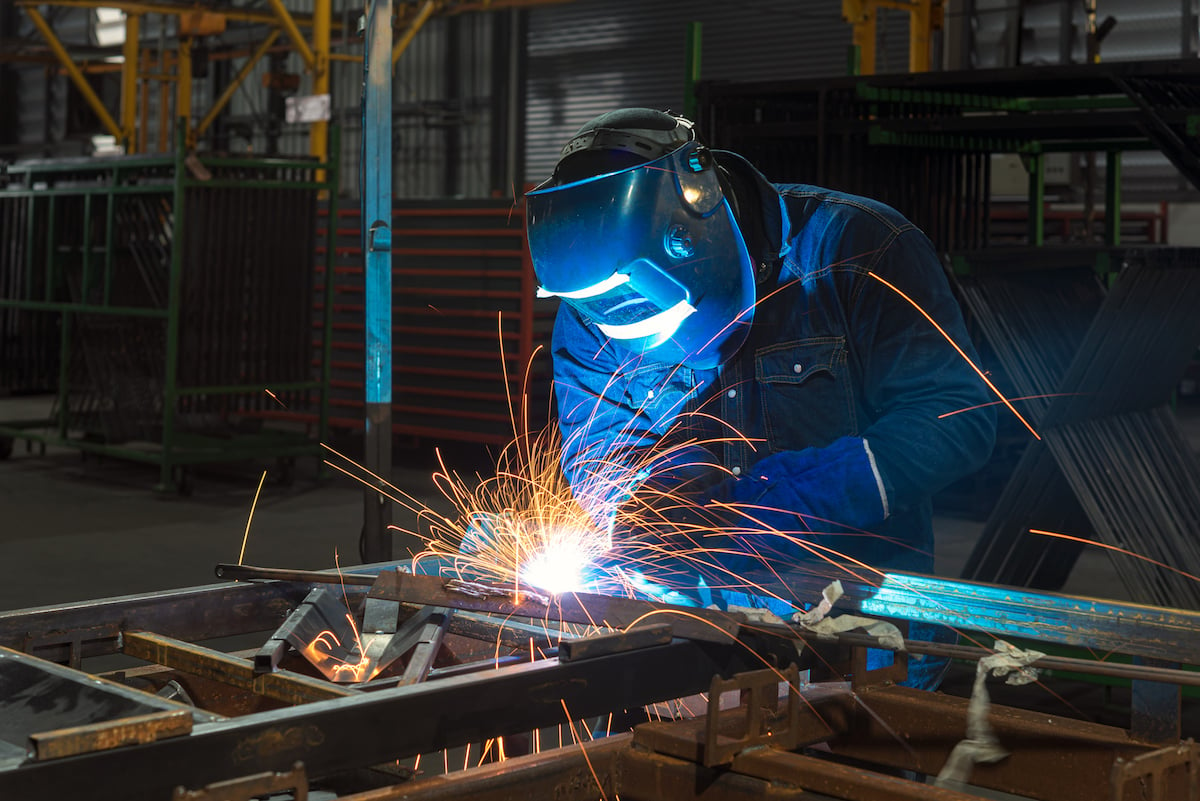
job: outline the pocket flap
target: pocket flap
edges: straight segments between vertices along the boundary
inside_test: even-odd
[[[760,382],[777,383],[803,383],[817,373],[836,373],[837,368],[844,362],[845,337],[820,337],[779,344],[759,350],[756,354],[756,377]]]

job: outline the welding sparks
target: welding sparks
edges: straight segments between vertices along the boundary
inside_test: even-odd
[[[1009,400],[953,339],[917,302],[899,288],[873,272],[867,274],[889,288],[912,306],[934,327],[1000,400],[1037,440],[1041,440],[1040,436],[1030,423],[1019,413]]]
[[[1071,541],[1099,548],[1134,558],[1167,570],[1194,581],[1200,581],[1200,576],[1185,571],[1155,559],[1142,555],[1121,547],[1077,536],[1031,528],[1029,530],[1031,534]]]
[[[274,392],[267,388],[264,388],[264,392],[276,402],[281,408],[287,409],[287,406],[279,398]]]

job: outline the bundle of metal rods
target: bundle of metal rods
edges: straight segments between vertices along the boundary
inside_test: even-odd
[[[1131,595],[1140,602],[1194,608],[1200,601],[1200,583],[1185,572],[1200,564],[1200,468],[1167,403],[1200,336],[1200,318],[1193,312],[1200,300],[1200,252],[1191,248],[1100,252],[1122,269],[1098,308],[1088,300],[1100,285],[1091,269],[1074,268],[1017,273],[988,269],[963,281],[964,297],[1019,394],[1044,396],[1031,407],[1042,442],[1031,442],[963,574],[974,579],[1043,586],[1064,580],[1077,549],[1034,539],[1029,530],[1064,526],[1062,533],[1088,536],[1078,529],[1085,519],[1101,544],[1130,553],[1114,557],[1114,566]],[[1091,305],[1095,313],[1085,331],[1078,324]],[[1047,556],[1054,547],[1058,565],[1047,566]],[[1074,255],[1092,261],[1098,253]]]

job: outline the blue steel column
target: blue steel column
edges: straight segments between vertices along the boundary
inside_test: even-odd
[[[361,188],[365,268],[365,393],[364,466],[383,482],[391,481],[392,328],[391,248],[392,198],[391,182],[392,0],[371,0],[368,4],[365,38]],[[388,530],[392,512],[384,495],[369,487],[365,494],[362,557],[367,563],[392,559],[391,539]]]

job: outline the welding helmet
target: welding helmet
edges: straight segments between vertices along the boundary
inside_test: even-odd
[[[616,344],[656,361],[707,370],[725,361],[744,343],[752,321],[755,298],[754,266],[721,182],[713,155],[695,136],[689,121],[651,109],[624,109],[595,118],[566,143],[553,177],[526,195],[528,242],[541,297],[559,297]]]

